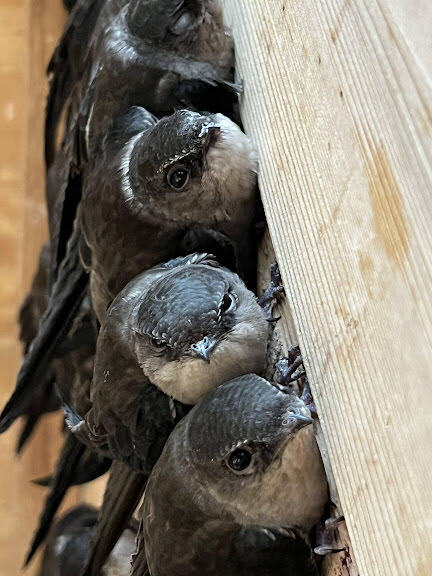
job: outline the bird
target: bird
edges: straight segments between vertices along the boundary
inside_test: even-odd
[[[202,114],[183,109],[158,121],[143,108],[134,107],[108,132],[104,153],[95,167],[87,176],[80,208],[81,227],[90,252],[87,263],[90,275],[92,301],[98,320],[102,322],[108,306],[126,283],[142,271],[187,251],[215,249],[236,270],[243,276],[255,276],[253,226],[257,194],[257,162],[255,150],[251,142],[235,123],[220,114]]]
[[[59,455],[54,474],[32,481],[49,489],[31,545],[24,564],[28,565],[47,535],[54,518],[66,494],[70,487],[87,483],[105,474],[111,466],[111,459],[90,449],[84,445],[66,428],[64,432],[64,441]],[[90,408],[90,385],[92,378],[96,341],[89,299],[86,298],[81,307],[80,313],[63,346],[56,352],[61,354],[53,359],[51,363],[55,376],[55,396],[60,404],[64,400],[71,402],[79,410],[84,412]]]
[[[141,523],[138,538],[138,551],[134,557],[133,576],[192,576],[204,574],[209,576],[261,575],[314,576],[319,574],[307,534],[323,515],[328,499],[328,491],[325,472],[316,442],[309,410],[300,398],[293,394],[287,393],[255,374],[247,374],[224,384],[204,397],[174,429],[148,481],[139,517]]]
[[[232,38],[225,29],[219,0],[197,0],[191,1],[167,0],[78,0],[67,22],[64,33],[49,64],[50,86],[47,107],[45,134],[46,163],[48,170],[47,198],[51,198],[53,186],[62,208],[56,222],[60,246],[65,246],[80,199],[82,184],[88,170],[87,161],[101,156],[109,127],[133,105],[143,106],[158,116],[166,115],[181,107],[223,112],[239,121],[236,87],[233,83],[234,58]],[[65,132],[60,148],[56,147],[60,120],[64,115],[67,119]]]
[[[170,114],[175,108],[186,106],[198,109],[219,110],[233,115],[236,102],[234,79],[234,55],[232,38],[224,26],[220,2],[216,0],[78,0],[67,22],[65,29],[49,65],[50,85],[46,123],[46,151],[47,167],[51,166],[55,156],[55,142],[62,113],[67,109],[68,129],[86,130],[98,140],[106,126],[107,118],[113,118],[133,105],[143,105],[156,114]]]
[[[32,434],[38,421],[45,413],[61,409],[61,396],[72,402],[77,409],[84,412],[89,409],[89,396],[97,334],[89,298],[84,298],[78,314],[66,338],[45,370],[39,375],[40,383],[33,391],[26,404],[22,405],[22,412],[25,422],[17,444],[17,453],[20,453]],[[111,460],[91,451],[80,443],[69,431],[65,430],[65,438],[54,475],[38,479],[33,482],[50,487],[33,542],[26,560],[27,565],[47,534],[56,512],[70,486],[88,482],[105,473],[111,464]],[[32,286],[20,310],[20,338],[24,345],[24,349],[28,350],[38,330],[38,325],[48,304],[49,298],[49,288],[50,254],[49,245],[45,244],[41,250],[39,264]]]
[[[173,420],[170,399],[189,405],[199,402],[204,395],[227,380],[252,371],[263,372],[267,343],[268,324],[254,294],[248,290],[238,275],[223,267],[210,255],[197,253],[184,257],[179,257],[140,274],[125,287],[114,300],[99,333],[90,396],[91,407],[79,425],[73,429],[81,439],[87,435],[87,442],[108,452],[141,472],[149,473],[154,463],[149,456],[155,443],[162,449],[159,422],[169,428]]]
[[[64,35],[50,65],[51,87],[48,105],[46,134],[48,142],[56,140],[58,121],[67,105],[66,132],[59,151],[47,142],[48,155],[47,194],[51,242],[51,289],[49,302],[35,337],[21,368],[13,395],[0,416],[0,434],[8,429],[19,415],[37,383],[37,378],[46,368],[65,336],[87,291],[88,275],[81,265],[92,255],[83,236],[79,216],[85,213],[80,208],[83,189],[89,174],[109,169],[103,158],[112,144],[115,148],[115,134],[129,135],[136,127],[134,122],[128,127],[130,106],[146,103],[150,108],[148,113],[172,113],[178,105],[208,109],[223,103],[225,91],[232,97],[233,61],[233,42],[224,27],[219,2],[202,0],[191,3],[168,0],[90,0],[78,0],[70,15]],[[216,248],[224,243],[224,252],[232,252],[231,242],[222,231],[212,229],[208,230],[191,230],[183,239],[183,254],[199,249]],[[160,253],[148,266],[177,255]],[[233,116],[235,103],[232,99],[225,109]],[[102,294],[102,300],[108,300],[114,295]],[[140,131],[147,127],[145,121],[138,126]],[[219,138],[219,146],[213,146],[213,152],[217,151],[223,140]],[[163,233],[159,232],[159,244],[163,243]],[[114,141],[107,139],[107,133],[114,135]],[[143,270],[138,268],[127,280]],[[140,250],[147,239],[141,238]],[[98,166],[88,165],[88,158]],[[85,64],[73,64],[82,59]],[[245,251],[249,249],[244,238]],[[121,226],[130,226],[123,221]],[[175,242],[180,239],[169,237]]]
[[[38,576],[77,576],[83,568],[89,553],[92,538],[97,522],[98,510],[88,505],[79,505],[67,512],[52,528],[48,539],[41,566]],[[113,551],[104,567],[103,576],[129,576],[131,557],[135,548],[136,522],[132,521],[124,531],[117,545]]]
[[[225,261],[239,262],[239,269],[254,269],[253,219],[257,194],[256,161],[253,145],[237,125],[222,115],[206,115],[184,110],[156,122],[144,109],[135,107],[117,123],[107,145],[105,160],[88,178],[80,208],[80,218],[75,221],[73,234],[68,244],[68,256],[62,263],[51,293],[48,307],[40,324],[38,333],[21,367],[14,393],[0,416],[0,432],[4,432],[20,414],[21,407],[34,390],[35,376],[43,370],[68,332],[68,328],[87,293],[87,274],[80,265],[83,260],[90,272],[90,288],[92,304],[99,321],[103,321],[108,306],[116,295],[134,276],[156,264],[183,253],[208,248],[227,256]]]
[[[268,324],[254,294],[248,290],[236,274],[221,266],[209,254],[194,254],[186,257],[180,257],[146,271],[130,282],[114,300],[101,327],[97,345],[94,374],[90,394],[92,407],[83,417],[66,406],[67,417],[72,433],[85,444],[118,461],[111,466],[110,487],[102,506],[100,536],[92,558],[104,557],[99,548],[107,549],[115,534],[132,513],[144,489],[146,480],[162,450],[165,442],[176,423],[209,391],[231,378],[254,370],[259,372],[264,369],[267,342]],[[93,563],[86,574],[97,574],[98,563]]]

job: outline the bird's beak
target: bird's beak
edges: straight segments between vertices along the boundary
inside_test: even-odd
[[[299,430],[311,424],[314,422],[313,418],[297,413],[289,413],[288,419],[292,421],[294,426],[295,430]]]
[[[217,344],[217,341],[211,338],[206,337],[201,340],[190,346],[190,350],[194,355],[203,359],[208,363],[210,363],[210,358],[213,351]]]

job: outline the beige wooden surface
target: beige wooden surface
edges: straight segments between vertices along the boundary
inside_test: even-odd
[[[235,36],[239,74],[245,81],[242,113],[246,131],[256,140],[261,162],[260,183],[272,240],[290,302],[294,323],[304,355],[354,552],[361,576],[429,576],[432,572],[432,353],[431,253],[432,217],[431,134],[430,35],[432,31],[432,9],[419,1],[335,0],[288,1],[225,0],[226,15]]]
[[[272,325],[267,357],[265,376],[268,380],[273,381],[277,375],[275,368],[277,361],[287,356],[289,348],[293,345],[297,345],[299,341],[291,309],[289,298],[284,297],[275,306],[273,312],[274,316],[280,319]],[[360,576],[351,543],[345,522],[339,522],[334,528],[329,530],[324,543],[341,552],[326,555],[321,565],[320,572],[321,576]],[[316,420],[314,426],[319,447],[326,471],[329,488],[330,503],[329,518],[340,518],[343,513],[337,488],[320,422]],[[268,229],[260,242],[258,253],[258,295],[261,296],[268,285],[270,280],[270,268],[272,263],[276,261],[274,250]],[[319,541],[315,544],[322,545],[324,541]]]
[[[3,406],[12,390],[20,363],[21,349],[17,341],[17,314],[19,306],[31,282],[37,261],[40,247],[47,234],[44,193],[43,144],[43,118],[46,90],[45,68],[63,25],[65,14],[60,0],[0,0],[0,366],[0,404]],[[61,441],[61,414],[49,417],[41,424],[33,441],[19,460],[14,458],[14,448],[19,424],[0,438],[0,576],[15,576],[21,573],[20,569],[46,493],[30,483],[30,479],[49,473],[53,468]],[[100,484],[87,489],[75,490],[68,500],[67,507],[82,499],[99,498]],[[35,574],[36,562],[26,573]]]

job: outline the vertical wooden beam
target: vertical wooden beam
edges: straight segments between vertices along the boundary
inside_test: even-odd
[[[432,246],[432,134],[431,86],[426,65],[431,55],[419,55],[426,44],[415,40],[421,29],[432,30],[432,11],[428,9],[401,25],[401,1],[369,0],[289,1],[225,0],[225,12],[236,42],[239,75],[245,83],[242,113],[245,126],[258,145],[261,167],[260,184],[272,240],[283,277],[325,437],[334,474],[361,576],[427,576],[432,573],[432,390],[431,374],[432,342],[431,262]],[[422,1],[410,2],[420,9]]]

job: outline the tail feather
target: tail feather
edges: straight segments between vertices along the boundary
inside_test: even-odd
[[[25,417],[24,424],[19,435],[16,446],[15,451],[16,455],[20,455],[24,447],[29,439],[32,435],[35,428],[42,414],[31,414]]]
[[[111,465],[111,459],[103,456],[87,448],[75,470],[73,479],[71,481],[71,485],[75,486],[84,484],[90,482],[106,473],[109,469]],[[52,486],[54,481],[55,476],[51,475],[32,480],[32,483],[44,487]]]
[[[20,415],[25,414],[27,405],[32,396],[34,388],[43,381],[43,372],[47,367],[61,341],[66,337],[73,319],[87,291],[88,275],[83,269],[79,260],[79,234],[75,233],[71,240],[67,256],[59,272],[59,276],[53,288],[48,307],[42,319],[38,333],[32,343],[19,372],[15,389],[11,397],[0,416],[0,433],[5,432]]]
[[[111,467],[109,480],[105,492],[103,504],[100,512],[97,530],[87,566],[82,576],[99,576],[100,571],[118,540],[129,523],[136,508],[144,492],[147,476],[132,470],[125,464],[115,460]]]
[[[142,539],[140,539],[137,552],[133,555],[132,562],[132,568],[129,576],[149,576],[149,571],[148,569],[146,557],[144,545]]]
[[[41,544],[44,540],[48,533],[55,515],[74,477],[76,469],[85,451],[85,446],[80,443],[72,434],[69,434],[63,447],[58,464],[52,487],[46,499],[45,505],[41,515],[38,528],[32,541],[31,546],[26,558],[24,566],[28,565]]]

